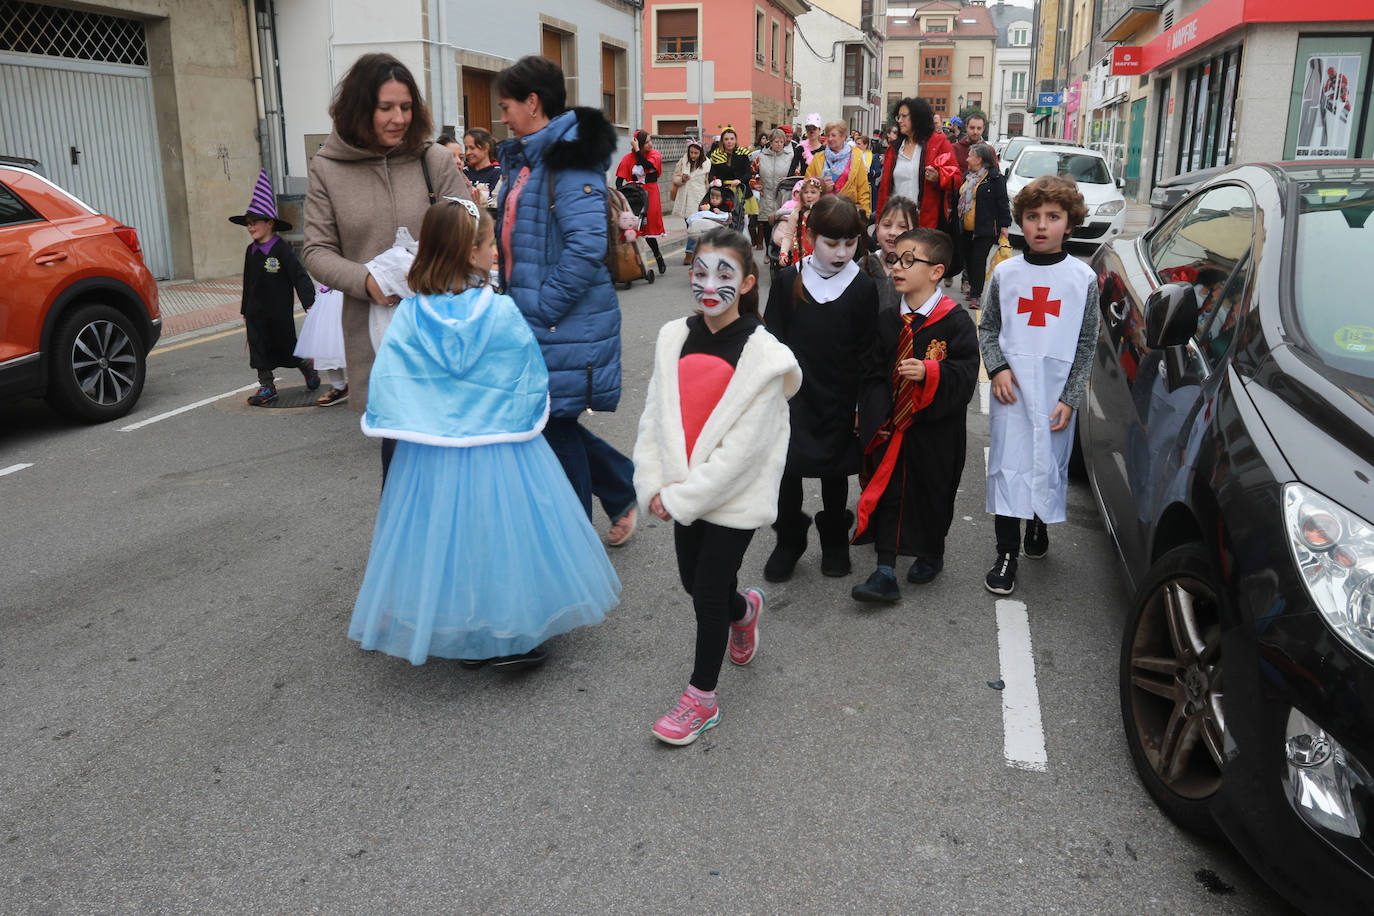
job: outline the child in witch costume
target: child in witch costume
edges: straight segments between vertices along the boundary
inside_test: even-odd
[[[764,575],[769,582],[788,581],[806,548],[810,519],[802,510],[802,478],[821,478],[823,510],[815,519],[822,551],[821,570],[825,576],[838,577],[850,574],[849,531],[854,515],[847,510],[848,477],[860,471],[860,450],[856,427],[856,407],[863,380],[882,370],[877,344],[878,293],[873,281],[854,260],[867,225],[854,202],[838,195],[827,195],[810,210],[806,229],[815,251],[781,272],[772,284],[764,317],[768,329],[793,350],[804,374],[801,390],[790,402],[791,432],[787,463],[778,494],[777,544],[765,564]]]
[[[229,217],[230,222],[246,227],[252,240],[245,253],[241,313],[244,319],[251,367],[257,371],[260,388],[247,399],[250,405],[263,406],[278,399],[273,370],[279,366],[300,369],[309,390],[318,389],[321,380],[311,360],[294,355],[297,342],[294,318],[294,298],[298,296],[304,309],[308,312],[315,300],[315,285],[289,245],[278,234],[292,229],[291,224],[278,218],[274,194],[265,171],[261,171],[246,213]]]
[[[1022,228],[1028,251],[997,264],[984,289],[979,337],[983,358],[991,382],[990,437],[987,471],[987,511],[995,515],[997,559],[985,579],[985,588],[996,594],[1011,594],[1015,585],[1024,518],[1026,557],[1044,557],[1048,549],[1047,523],[1062,522],[1066,518],[1067,472],[1074,439],[1075,412],[1086,388],[1099,328],[1098,289],[1095,271],[1063,250],[1063,242],[1088,214],[1083,198],[1073,180],[1047,175],[1031,182],[1016,195],[1012,216]]]
[[[929,583],[942,570],[945,538],[950,526],[966,451],[966,411],[975,386],[979,365],[978,335],[968,313],[941,292],[940,285],[952,255],[952,241],[939,230],[919,228],[903,233],[885,259],[901,301],[879,313],[878,331],[886,374],[865,386],[859,410],[860,440],[879,464],[859,499],[856,543],[874,542],[878,566],[867,581],[853,588],[852,597],[858,601],[891,603],[901,598],[894,569],[898,554],[915,557],[906,577],[913,584]]]

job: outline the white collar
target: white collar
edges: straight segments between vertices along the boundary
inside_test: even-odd
[[[936,306],[943,296],[941,290],[937,289],[914,313],[924,318],[928,318]],[[904,296],[901,301],[900,314],[904,315],[912,313],[912,309],[910,309]]]
[[[802,258],[802,273],[803,285],[817,303],[825,303],[838,298],[842,295],[859,272],[858,264],[852,259],[838,272],[830,278],[824,278],[816,270],[813,263],[814,254]]]

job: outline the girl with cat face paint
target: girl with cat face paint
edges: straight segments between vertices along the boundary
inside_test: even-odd
[[[844,576],[850,573],[849,531],[855,517],[847,508],[848,478],[860,470],[861,455],[855,424],[855,409],[863,380],[883,371],[876,341],[878,297],[875,283],[855,262],[866,233],[866,223],[854,202],[839,195],[827,195],[809,211],[807,226],[814,252],[778,274],[772,285],[765,314],[766,327],[793,350],[805,377],[800,391],[790,404],[792,433],[785,470],[778,495],[777,544],[765,564],[764,577],[773,582],[788,580],[806,549],[810,518],[802,510],[802,479],[820,477],[823,509],[814,517],[821,545],[821,571],[828,576]]]
[[[685,590],[691,597],[697,621],[693,670],[685,692],[651,728],[655,737],[672,745],[687,745],[721,720],[716,687],[726,651],[734,665],[749,664],[757,650],[759,621],[765,596],[757,587],[739,592],[737,574],[755,529],[775,520],[777,491],[787,451],[789,420],[787,401],[802,385],[801,371],[792,352],[765,329],[758,315],[757,269],[749,241],[739,232],[716,227],[700,239],[694,253],[691,278],[695,315],[667,323],[658,334],[653,369],[634,453],[634,481],[640,507],[673,524],[679,574]]]

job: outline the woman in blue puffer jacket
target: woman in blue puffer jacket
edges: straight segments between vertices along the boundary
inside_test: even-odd
[[[505,181],[497,211],[497,236],[503,285],[531,325],[548,367],[551,407],[544,433],[590,517],[595,494],[613,523],[607,541],[612,546],[623,545],[635,529],[636,516],[632,461],[577,423],[583,410],[614,411],[621,389],[619,305],[604,258],[607,248],[606,174],[618,142],[614,130],[599,109],[566,107],[565,79],[559,66],[547,58],[528,55],[497,75],[496,88],[503,121],[515,135],[501,143],[499,155]]]

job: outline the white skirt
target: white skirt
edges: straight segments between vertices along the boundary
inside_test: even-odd
[[[314,305],[307,313],[299,334],[294,354],[299,357],[313,359],[316,370],[346,368],[346,362],[341,321],[343,298],[342,291],[332,289],[317,293]]]

